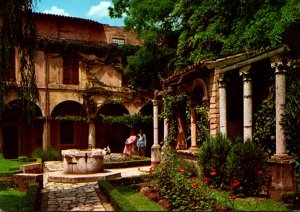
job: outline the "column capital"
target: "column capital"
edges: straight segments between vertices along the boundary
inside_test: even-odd
[[[152,100],[153,106],[157,106],[158,104],[158,100],[154,99]]]
[[[271,64],[271,68],[275,69],[275,74],[284,74],[286,73],[285,66],[286,65],[290,66],[289,65],[289,63],[285,62],[285,58],[282,56],[277,55],[279,56],[275,56],[271,58],[270,57]]]
[[[247,65],[242,67],[241,67],[239,71],[240,76],[242,76],[244,81],[250,81],[251,79],[251,75],[250,71],[251,65]]]
[[[225,78],[224,80],[224,76],[223,76],[219,78],[218,81],[218,87],[221,88],[226,88],[226,83],[227,85]]]

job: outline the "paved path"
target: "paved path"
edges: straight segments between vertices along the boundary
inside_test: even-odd
[[[97,182],[79,183],[73,183],[75,184],[67,183],[60,183],[48,182],[47,177],[47,172],[44,175],[44,189],[42,189],[42,202],[41,211],[105,211],[113,211],[113,208],[107,199],[99,189]],[[146,166],[142,167],[136,167],[132,168],[116,169],[121,172],[122,177],[125,177],[141,175],[149,170],[150,166]]]

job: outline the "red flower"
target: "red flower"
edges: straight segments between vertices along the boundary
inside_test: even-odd
[[[181,167],[177,169],[179,172],[182,172],[186,169],[182,167]]]
[[[217,175],[217,172],[213,171],[209,173],[211,174],[209,175],[215,176],[213,175]]]
[[[236,196],[235,195],[231,195],[230,199],[231,198],[232,199],[236,199]]]
[[[152,167],[149,169],[149,174],[152,174],[154,170]]]
[[[193,186],[191,187],[195,188],[199,188],[199,185],[196,183],[195,183],[191,185]]]
[[[263,173],[262,169],[261,171],[260,169],[257,173],[258,175],[262,175]]]
[[[197,178],[198,177],[195,176],[191,177],[191,180],[196,180]]]
[[[235,181],[232,185],[232,187],[236,187],[241,183],[239,181]]]
[[[152,162],[152,166],[153,164],[154,166],[158,164],[158,163],[159,162],[156,161]]]
[[[211,178],[205,177],[202,179],[202,182],[209,181],[211,181]]]

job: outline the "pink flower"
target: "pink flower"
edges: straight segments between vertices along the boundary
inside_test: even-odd
[[[230,199],[231,198],[232,199],[236,199],[236,196],[235,195],[231,195]]]
[[[149,174],[152,174],[154,170],[152,167],[149,169]]]
[[[217,173],[215,171],[213,171],[209,173],[211,174],[209,175],[215,176]]]
[[[235,181],[232,185],[232,187],[236,187],[241,183],[239,181]]]
[[[209,181],[211,181],[211,178],[205,177],[202,179],[202,182]]]
[[[196,183],[195,183],[191,185],[193,186],[191,187],[195,188],[199,188],[199,185]]]
[[[182,172],[186,169],[182,167],[181,167],[177,169],[179,172]]]
[[[263,173],[262,169],[261,171],[260,169],[257,173],[258,175],[262,175]]]

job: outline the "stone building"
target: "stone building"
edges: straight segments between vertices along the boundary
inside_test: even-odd
[[[152,115],[152,106],[146,103],[148,99],[136,95],[131,88],[127,87],[124,79],[122,70],[124,59],[117,50],[119,45],[141,45],[142,41],[137,39],[134,32],[124,32],[123,28],[110,26],[84,19],[36,13],[34,18],[37,30],[37,44],[35,60],[36,80],[39,95],[39,99],[36,103],[36,108],[38,119],[29,125],[22,117],[16,86],[20,81],[18,53],[17,49],[13,52],[14,58],[12,62],[14,68],[10,72],[9,88],[6,103],[6,109],[4,114],[0,136],[0,150],[6,158],[14,158],[21,155],[30,155],[36,147],[46,150],[53,146],[58,149],[79,148],[88,148],[89,143],[94,147],[104,148],[109,145],[113,152],[122,152],[125,140],[129,134],[129,130],[125,125],[114,127],[93,122],[70,120],[60,121],[65,116],[83,117],[89,114],[95,115],[99,114],[115,116],[126,114],[132,115],[141,112]],[[91,101],[95,107],[91,109],[85,106],[85,101]]]

